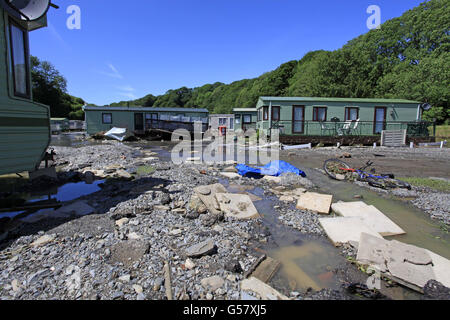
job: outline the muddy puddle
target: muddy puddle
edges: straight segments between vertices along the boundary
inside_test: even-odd
[[[51,218],[52,209],[51,206],[78,199],[78,198],[89,195],[101,190],[100,185],[104,183],[104,180],[97,180],[90,184],[83,182],[68,183],[61,186],[56,186],[49,188],[45,188],[41,190],[30,193],[23,193],[19,195],[15,195],[15,197],[19,197],[25,201],[19,205],[16,205],[17,208],[47,206],[49,208],[40,209],[32,209],[4,212],[0,212],[0,219],[3,218],[18,219],[24,221],[28,221],[33,219],[33,216],[41,215],[44,211],[48,217]]]

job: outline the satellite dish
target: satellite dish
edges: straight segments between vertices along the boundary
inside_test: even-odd
[[[28,21],[33,21],[39,19],[46,14],[51,4],[49,0],[0,0],[1,6],[12,16],[18,19]]]
[[[421,106],[421,108],[425,111],[427,111],[431,109],[432,107],[431,105],[427,103],[423,103]]]

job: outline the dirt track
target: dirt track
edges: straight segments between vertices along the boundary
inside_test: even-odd
[[[383,148],[379,147],[375,149],[369,148],[364,148],[342,147],[341,149],[333,148],[324,148],[308,150],[307,149],[282,151],[281,157],[287,160],[291,160],[295,158],[296,163],[303,163],[304,166],[314,168],[322,167],[324,161],[331,158],[337,158],[347,153],[351,155],[351,158],[345,158],[341,159],[356,168],[362,167],[369,160],[374,162],[374,168],[380,173],[392,173],[399,177],[438,177],[450,179],[450,149],[446,148],[442,149],[429,149]]]

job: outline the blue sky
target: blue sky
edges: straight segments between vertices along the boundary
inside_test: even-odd
[[[61,9],[50,9],[48,15],[49,27],[35,31],[30,34],[31,53],[41,59],[49,61],[68,79],[68,93],[81,97],[91,103],[102,105],[118,101],[138,98],[150,93],[157,95],[182,86],[194,87],[219,81],[227,83],[246,78],[256,77],[290,60],[299,60],[307,52],[320,49],[333,50],[340,48],[349,40],[368,31],[366,24],[369,14],[365,13],[369,5],[378,5],[381,9],[381,22],[391,19],[420,4],[423,0],[318,0],[314,1],[292,0],[127,0],[53,0]],[[69,30],[66,26],[66,21],[70,16],[66,11],[70,5],[78,5],[81,10],[81,30]]]

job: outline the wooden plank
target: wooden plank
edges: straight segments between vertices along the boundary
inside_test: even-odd
[[[256,269],[251,275],[252,276],[266,283],[268,283],[273,277],[279,269],[281,265],[281,263],[280,262],[269,257],[268,257],[263,261],[262,261]]]

